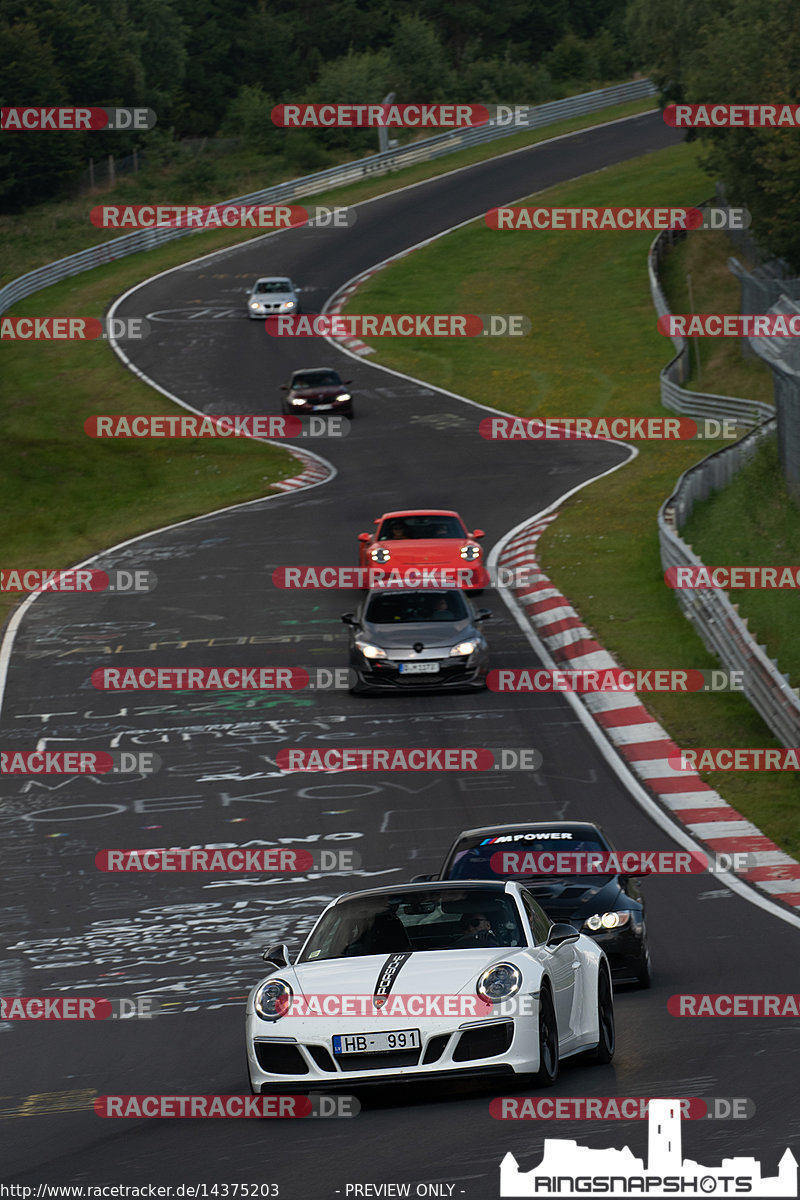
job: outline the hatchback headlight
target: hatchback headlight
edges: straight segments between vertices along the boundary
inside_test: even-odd
[[[467,656],[473,653],[478,648],[479,642],[475,639],[462,642],[452,648],[450,652],[450,656]]]
[[[515,995],[519,990],[522,984],[522,975],[519,969],[512,964],[501,963],[492,966],[485,970],[478,979],[476,989],[478,996],[490,1003],[498,1003]]]
[[[293,991],[289,984],[281,979],[270,979],[264,983],[257,989],[254,999],[254,1010],[263,1020],[276,1021],[287,1014],[290,1010],[293,998]]]
[[[370,643],[356,639],[355,645],[365,658],[370,659],[378,659],[386,657],[386,652],[381,648]]]
[[[619,911],[617,912],[608,912],[601,914],[594,914],[585,921],[584,927],[595,932],[599,930],[610,930],[626,925],[630,919],[630,913],[627,911]]]

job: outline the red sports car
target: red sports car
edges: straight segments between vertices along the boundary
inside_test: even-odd
[[[359,563],[361,567],[382,566],[389,570],[396,568],[401,571],[424,568],[472,570],[470,590],[479,590],[488,585],[489,579],[483,560],[483,551],[477,540],[485,535],[479,528],[469,532],[461,518],[454,510],[432,510],[391,511],[376,519],[374,533],[359,533]]]

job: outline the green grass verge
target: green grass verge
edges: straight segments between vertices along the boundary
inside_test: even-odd
[[[3,343],[3,395],[0,404],[0,426],[6,453],[0,487],[0,535],[6,565],[54,568],[68,566],[104,548],[157,527],[270,493],[272,484],[298,472],[297,461],[282,449],[244,441],[92,441],[82,432],[85,418],[96,413],[173,413],[176,407],[129,373],[103,343]],[[153,274],[252,237],[251,231],[217,231],[192,235],[68,279],[30,296],[10,310],[15,316],[101,316],[112,299]],[[6,279],[115,235],[91,226],[87,215],[100,196],[39,206],[16,218],[0,217],[5,246]],[[381,177],[331,190],[313,198],[319,204],[347,205],[564,133],[652,109],[653,100],[642,100],[510,137]],[[244,194],[278,180],[243,168],[241,158],[232,155],[216,195]],[[115,191],[102,193],[102,202],[141,201],[163,196],[182,168],[159,175],[156,190],[141,187],[141,178],[123,180]],[[0,622],[5,620],[20,598],[0,594]],[[183,203],[209,199],[183,185],[179,198]]]
[[[493,232],[479,221],[418,251],[372,278],[354,295],[349,311],[387,312],[408,310],[411,295],[417,312],[518,312],[531,317],[533,334],[514,343],[502,338],[487,341],[375,340],[376,361],[516,414],[527,416],[662,416],[657,373],[672,353],[670,342],[658,334],[647,282],[646,261],[649,233]],[[628,667],[710,668],[718,665],[679,610],[672,592],[663,584],[655,515],[680,474],[723,442],[639,442],[636,460],[567,501],[539,545],[543,566],[603,643]],[[541,205],[675,205],[696,203],[713,192],[713,184],[697,164],[694,147],[681,145],[537,194]],[[738,694],[655,694],[642,697],[679,746],[779,745],[746,700]],[[800,855],[800,828],[794,783],[786,775],[713,773],[704,778],[789,852]],[[713,312],[727,310],[715,294],[706,298],[695,283],[695,292]],[[724,391],[707,369],[703,387]],[[745,385],[736,379],[733,394],[748,395]],[[713,239],[706,231],[691,236]]]
[[[764,440],[749,464],[736,476],[731,485],[697,506],[682,532],[684,538],[707,565],[797,565],[800,561],[800,506],[788,493],[780,466],[775,436]],[[800,625],[796,592],[778,590],[742,590],[730,594],[742,617],[748,619],[750,629],[796,686],[800,681]]]

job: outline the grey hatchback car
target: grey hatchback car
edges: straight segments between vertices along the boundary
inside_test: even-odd
[[[420,590],[385,588],[368,591],[356,614],[344,613],[341,620],[350,628],[351,693],[362,693],[389,690],[484,689],[488,665],[488,647],[479,626],[492,615],[487,609],[475,610],[464,592],[458,589],[428,589]]]

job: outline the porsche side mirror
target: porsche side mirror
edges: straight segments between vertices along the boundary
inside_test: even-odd
[[[289,953],[287,945],[282,943],[270,946],[262,953],[262,960],[270,963],[279,968],[285,967],[289,965]]]
[[[475,529],[470,536],[473,538],[477,539],[481,538],[485,536],[485,532],[480,529]]]
[[[372,535],[366,532],[363,532],[358,535],[359,542],[364,542],[369,541]]]
[[[573,925],[566,923],[554,923],[550,930],[546,942],[547,948],[555,948],[563,944],[570,942],[577,941],[580,936],[579,932]]]

